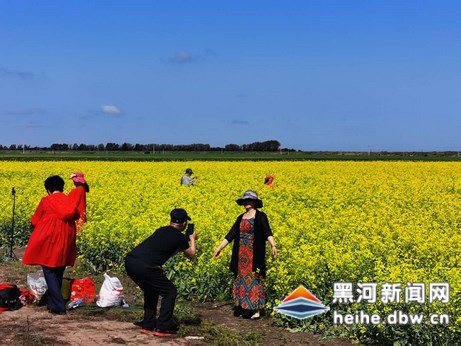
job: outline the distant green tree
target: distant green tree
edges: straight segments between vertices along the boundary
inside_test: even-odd
[[[227,151],[240,151],[241,149],[241,147],[239,145],[235,144],[227,144],[224,149]]]
[[[108,151],[118,151],[119,149],[119,144],[115,143],[107,143],[105,147],[105,150]]]
[[[121,145],[120,150],[123,151],[129,151],[133,150],[133,145],[130,143],[125,142]]]

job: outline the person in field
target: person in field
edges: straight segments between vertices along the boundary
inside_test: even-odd
[[[82,230],[84,224],[87,220],[86,207],[86,195],[89,191],[89,187],[86,181],[82,172],[75,172],[70,175],[70,179],[74,182],[75,188],[71,190],[68,196],[76,202],[80,217],[76,222],[77,228],[77,234]]]
[[[192,177],[193,173],[194,174],[191,168],[187,168],[189,169],[186,169],[185,173],[181,178],[181,185],[185,186],[189,186],[194,184],[194,183],[198,181],[198,177]]]
[[[134,323],[142,326],[141,333],[148,334],[152,334],[159,337],[165,337],[170,336],[176,332],[172,328],[172,321],[177,292],[176,286],[168,279],[162,269],[162,265],[171,257],[179,251],[184,253],[187,258],[193,259],[196,252],[196,247],[195,243],[197,238],[195,230],[188,237],[182,233],[186,228],[190,218],[184,209],[173,209],[170,214],[170,222],[169,226],[159,228],[154,233],[128,253],[125,259],[125,266],[127,273],[131,278],[144,292],[144,317],[142,323]],[[157,304],[160,295],[162,299],[159,316],[156,319],[157,311]]]
[[[268,174],[265,178],[264,184],[268,186],[269,186],[273,187],[274,185],[274,175],[272,174]]]
[[[22,262],[25,265],[41,265],[48,288],[46,294],[47,304],[49,312],[56,314],[63,314],[66,312],[65,305],[61,292],[61,288],[63,275],[66,266],[73,266],[75,263],[77,250],[76,247],[76,225],[75,221],[79,219],[79,215],[75,201],[63,193],[64,181],[60,176],[51,176],[44,181],[45,188],[47,192],[47,196],[42,198],[36,210],[31,219],[31,223],[34,228],[29,240]]]
[[[273,257],[277,258],[277,251],[272,232],[266,214],[257,209],[263,207],[263,203],[258,197],[257,193],[252,190],[247,190],[242,197],[235,202],[240,205],[244,206],[245,212],[237,217],[237,219],[225,238],[217,248],[214,253],[214,257],[218,258],[221,252],[229,243],[233,241],[233,245],[230,269],[234,275],[232,294],[234,303],[234,315],[252,319],[259,319],[261,315],[261,311],[265,305],[266,297],[264,287],[264,280],[266,272],[265,251],[266,240],[270,243]]]

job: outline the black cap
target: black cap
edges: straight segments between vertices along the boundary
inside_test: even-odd
[[[191,168],[187,168],[186,171],[187,174],[193,174],[193,172]]]
[[[171,222],[176,223],[182,223],[186,221],[187,220],[191,220],[191,218],[190,218],[185,210],[181,208],[177,208],[177,209],[172,210],[170,214],[171,220]]]

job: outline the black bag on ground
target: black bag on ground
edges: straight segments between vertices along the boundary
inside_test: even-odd
[[[22,304],[20,298],[21,293],[18,287],[14,284],[4,283],[0,283],[0,311],[16,310],[22,307]]]

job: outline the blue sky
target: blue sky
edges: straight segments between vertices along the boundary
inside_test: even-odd
[[[283,147],[311,150],[461,150],[461,104],[461,3],[454,1],[226,1],[81,1],[46,1],[0,0],[0,145],[23,144],[44,146],[54,143],[170,143],[174,144],[207,143],[213,146],[277,139]]]

